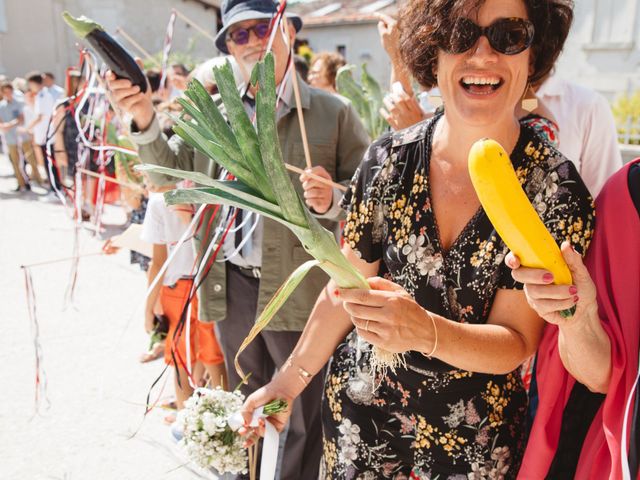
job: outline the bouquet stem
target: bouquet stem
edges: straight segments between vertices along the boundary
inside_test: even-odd
[[[258,453],[257,448],[258,444],[254,443],[253,445],[248,448],[249,462],[249,470],[250,480],[257,480],[257,461]]]

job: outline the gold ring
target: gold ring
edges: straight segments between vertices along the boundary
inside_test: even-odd
[[[364,327],[365,332],[369,332],[369,329],[368,328],[370,320],[367,320],[365,324],[365,329]]]

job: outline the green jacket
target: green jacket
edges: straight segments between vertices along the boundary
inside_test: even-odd
[[[300,92],[312,163],[316,166],[323,166],[337,182],[347,185],[361,161],[370,140],[355,110],[347,100],[310,87],[300,80]],[[272,220],[264,219],[264,236],[262,248],[262,266],[258,307],[259,313],[290,274],[301,264],[311,259],[295,235],[285,227]],[[195,151],[175,135],[169,141],[161,134],[158,122],[154,121],[146,131],[133,134],[142,162],[185,170],[202,172],[214,178],[218,169],[216,163]],[[329,278],[319,269],[313,269],[273,319],[266,329],[274,331],[302,331],[317,298]],[[200,320],[207,322],[224,320],[226,316],[226,287],[225,264],[217,261],[198,291]],[[305,160],[297,112],[295,106],[278,121],[278,134],[283,155],[286,162],[304,169]],[[337,216],[329,218],[320,215],[322,225],[331,231],[335,231],[341,218]],[[302,196],[302,187],[296,174],[292,174],[293,184]],[[170,179],[156,175],[151,178],[157,183],[167,183]],[[200,248],[204,239],[196,235],[196,248]]]

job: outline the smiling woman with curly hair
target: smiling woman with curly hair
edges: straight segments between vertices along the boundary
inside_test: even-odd
[[[480,0],[474,0],[455,2],[448,0],[431,0],[426,7],[424,2],[409,2],[401,18],[401,54],[416,80],[427,89],[437,87],[436,69],[439,49],[447,49],[447,46],[468,39],[472,32],[464,28],[465,22],[464,12],[479,8],[484,2]],[[533,24],[535,33],[530,48],[531,58],[530,84],[536,84],[550,73],[561,51],[570,29],[573,18],[572,2],[568,0],[534,1],[525,2],[528,20]]]
[[[527,398],[518,367],[536,351],[545,323],[528,305],[521,285],[514,281],[504,261],[507,250],[481,206],[468,174],[467,159],[472,143],[487,136],[505,146],[526,192],[557,242],[573,237],[575,249],[585,252],[594,227],[592,201],[574,166],[532,128],[518,120],[516,112],[528,84],[547,73],[560,52],[572,19],[571,4],[561,0],[409,0],[401,16],[402,56],[423,87],[439,86],[446,109],[442,113],[402,131],[385,134],[371,145],[342,202],[347,211],[343,253],[369,280],[371,291],[338,289],[331,281],[320,296],[300,340],[287,363],[268,384],[248,398],[244,408],[247,413],[275,398],[295,399],[331,356],[323,403],[323,479],[516,479],[523,453],[526,430]],[[381,374],[371,368],[372,346],[403,355],[404,365]],[[286,425],[287,413],[270,418],[279,429]],[[569,228],[579,222],[580,232]]]

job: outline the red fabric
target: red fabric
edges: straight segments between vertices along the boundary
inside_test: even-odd
[[[640,220],[629,193],[628,182],[629,163],[610,179],[596,201],[597,220],[594,239],[584,261],[597,287],[599,314],[604,328],[611,340],[612,352],[612,377],[607,395],[590,428],[583,446],[575,479],[622,480],[621,447],[628,450],[629,438],[622,440],[624,409],[638,371],[638,353],[640,341]],[[540,479],[546,476],[557,447],[563,411],[575,381],[563,367],[557,347],[558,328],[547,324],[538,352],[538,386],[540,402],[518,479]]]
[[[116,204],[120,199],[120,188],[118,184],[109,181],[105,181],[105,193],[104,204]],[[93,195],[92,202],[93,205],[96,205],[98,196],[99,188],[96,187]],[[112,178],[116,178],[107,172],[104,172],[105,176]],[[99,179],[95,179],[97,185],[99,185]]]

